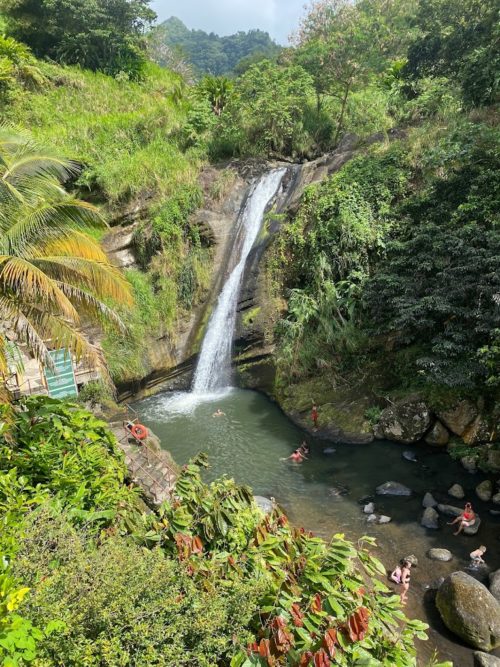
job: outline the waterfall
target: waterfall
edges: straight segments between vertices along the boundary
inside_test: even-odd
[[[260,230],[267,205],[276,194],[286,169],[278,169],[267,173],[259,179],[253,187],[239,216],[231,256],[234,266],[229,271],[208,324],[207,332],[203,341],[197,367],[195,372],[192,390],[194,394],[203,394],[230,386],[232,341],[236,318],[237,302],[246,261]]]

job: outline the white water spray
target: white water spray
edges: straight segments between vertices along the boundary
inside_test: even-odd
[[[255,185],[238,219],[238,225],[232,250],[233,259],[237,262],[229,273],[209,322],[207,330],[201,349],[192,389],[193,394],[205,394],[221,390],[230,386],[231,368],[231,350],[236,318],[237,302],[246,261],[260,230],[267,205],[276,194],[286,169],[278,169],[264,175]]]

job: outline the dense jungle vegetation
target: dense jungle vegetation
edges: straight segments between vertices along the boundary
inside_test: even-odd
[[[172,17],[156,27],[148,37],[151,56],[155,61],[164,66],[176,69],[182,66],[187,73],[192,68],[191,76],[209,74],[214,76],[237,74],[242,72],[255,61],[268,58],[273,59],[282,49],[270,38],[269,34],[257,29],[221,37],[213,33],[208,34],[202,30],[190,30],[177,17]]]
[[[500,381],[500,265],[498,135],[499,24],[496,4],[485,0],[319,0],[307,10],[292,45],[277,52],[261,33],[244,36],[213,48],[213,64],[194,72],[176,52],[162,51],[149,32],[155,17],[146,0],[0,0],[0,109],[2,124],[0,139],[0,374],[4,380],[12,360],[12,340],[21,341],[42,361],[48,336],[83,357],[98,350],[82,331],[80,317],[103,330],[102,349],[112,379],[118,383],[148,372],[147,350],[152,339],[175,336],[177,324],[200,301],[209,284],[212,255],[189,216],[204,202],[198,174],[206,164],[251,157],[303,162],[337,148],[346,135],[357,134],[360,153],[324,181],[307,189],[296,212],[286,217],[265,261],[273,300],[267,335],[277,346],[277,387],[322,378],[329,384],[372,383],[374,391],[423,392],[437,400],[465,393],[495,401]],[[265,518],[252,502],[250,491],[224,479],[207,486],[200,481],[203,457],[183,469],[172,500],[148,512],[134,487],[127,486],[125,463],[105,425],[79,407],[44,398],[30,399],[11,407],[4,392],[0,424],[0,657],[4,665],[254,665],[415,665],[413,642],[426,628],[417,621],[408,621],[381,581],[386,571],[370,554],[370,540],[355,547],[337,535],[330,544],[289,525],[280,511]],[[138,266],[121,274],[109,265],[99,244],[108,222],[117,223],[139,210],[134,242]],[[216,198],[231,182],[224,171],[209,196]],[[255,41],[262,43],[263,54],[251,55]],[[372,133],[382,133],[382,142],[367,141]]]

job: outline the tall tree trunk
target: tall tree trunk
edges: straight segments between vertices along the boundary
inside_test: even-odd
[[[334,139],[334,144],[336,147],[341,132],[343,127],[344,114],[346,109],[347,101],[351,86],[350,80],[345,87],[344,94],[342,99],[341,110],[338,118],[336,131]]]

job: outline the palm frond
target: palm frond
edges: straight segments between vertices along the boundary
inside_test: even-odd
[[[52,278],[30,262],[18,257],[6,256],[0,256],[0,292],[15,294],[17,299],[30,303],[41,302],[48,308],[54,309],[75,323],[79,321],[79,316],[71,302],[59,288]]]
[[[59,256],[32,259],[33,265],[37,266],[47,275],[58,281],[73,284],[80,287],[88,288],[100,298],[109,298],[121,303],[131,305],[133,300],[129,284],[117,268],[108,263],[97,262],[81,257]]]

